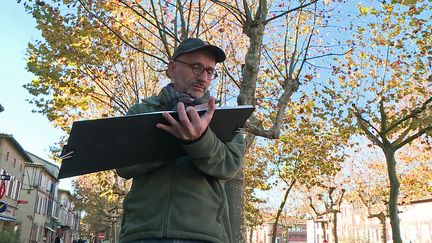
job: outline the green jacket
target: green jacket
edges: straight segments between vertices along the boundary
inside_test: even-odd
[[[124,200],[124,212],[120,237],[120,243],[124,243],[134,240],[148,238],[170,238],[193,239],[219,243],[231,242],[230,226],[228,215],[228,208],[224,185],[226,180],[234,177],[241,170],[245,146],[243,136],[239,132],[231,142],[222,143],[209,128],[198,141],[186,144],[180,143],[185,155],[169,161],[158,161],[117,169],[117,173],[126,179],[133,178],[132,188]],[[127,114],[136,114],[170,109],[165,107],[159,96],[153,96],[142,103],[134,105]],[[171,148],[160,148],[168,150]]]

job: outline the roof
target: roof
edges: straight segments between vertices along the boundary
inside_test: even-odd
[[[15,139],[12,135],[1,133],[0,134],[0,138],[4,138],[8,140],[17,150],[23,156],[26,161],[31,162],[32,162],[32,160],[28,155],[26,152],[21,146]]]
[[[49,174],[55,178],[57,178],[59,171],[59,167],[56,165],[35,155],[30,152],[26,151],[26,152],[31,159],[31,160],[34,164],[41,165],[46,169]]]
[[[59,187],[58,192],[59,193],[65,193],[69,195],[71,198],[72,196],[72,195],[70,191],[69,190],[61,189]]]

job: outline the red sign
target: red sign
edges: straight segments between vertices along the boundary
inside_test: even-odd
[[[17,204],[26,204],[29,202],[26,200],[19,200],[18,199]]]
[[[98,236],[97,234],[99,240],[105,240],[105,233],[101,232],[99,234],[98,232]]]
[[[0,200],[4,195],[6,190],[6,186],[4,181],[1,181],[0,186]]]

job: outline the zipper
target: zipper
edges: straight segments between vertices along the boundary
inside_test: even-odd
[[[163,220],[162,225],[162,237],[167,237],[168,225],[169,220],[170,216],[171,208],[171,204],[172,184],[175,164],[175,160],[174,160],[169,163],[170,165],[168,188],[167,207],[167,208],[165,211]]]

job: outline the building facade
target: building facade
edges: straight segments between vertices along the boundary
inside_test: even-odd
[[[49,243],[54,242],[55,234],[55,221],[54,214],[56,206],[57,185],[58,185],[56,178],[58,174],[58,167],[42,159],[37,156],[27,152],[33,163],[26,163],[24,178],[22,189],[21,198],[27,204],[21,204],[17,217],[21,223],[20,226],[20,237],[23,242],[29,242],[33,243],[44,242]]]
[[[31,160],[27,154],[17,141],[10,135],[0,133],[0,175],[3,175],[3,179],[0,182],[0,231],[6,228],[17,230],[18,226],[16,218],[19,208],[20,193],[23,182],[24,171],[26,162],[30,162]]]
[[[284,225],[280,225],[277,230],[276,235],[276,243],[307,243],[307,234],[306,221],[296,219],[295,221],[288,223],[284,223]],[[248,242],[257,243],[272,243],[273,231],[273,222],[266,222],[261,225],[257,226],[253,231],[248,233],[249,238]]]
[[[338,240],[341,243],[356,242],[382,243],[382,226],[377,218],[368,218],[367,209],[363,207],[356,207],[351,204],[345,203],[341,207],[341,213],[338,214],[338,225],[337,229],[338,235]],[[399,213],[401,237],[404,242],[432,243],[432,198],[412,202],[411,204],[399,207],[400,213]],[[308,243],[322,243],[324,240],[323,233],[326,236],[327,242],[334,242],[331,232],[330,220],[324,217],[317,222],[312,221],[308,221]],[[392,242],[391,233],[391,226],[388,217],[386,223],[386,230],[385,234],[388,242]]]
[[[80,239],[80,226],[79,228],[80,220],[80,212],[74,209],[73,198],[70,192],[71,191],[59,189],[57,199],[56,217],[58,220],[57,224],[58,226],[57,232],[62,236],[64,243],[70,243],[74,240]]]
[[[0,133],[0,173],[1,177],[0,184],[0,231],[7,229],[20,232],[20,241],[24,243],[49,243],[54,242],[55,237],[58,235],[62,237],[64,243],[72,243],[74,239],[79,239],[79,233],[80,213],[74,209],[73,198],[69,190],[59,190],[57,178],[59,170],[59,167],[31,153],[25,151],[15,139],[11,135]]]

